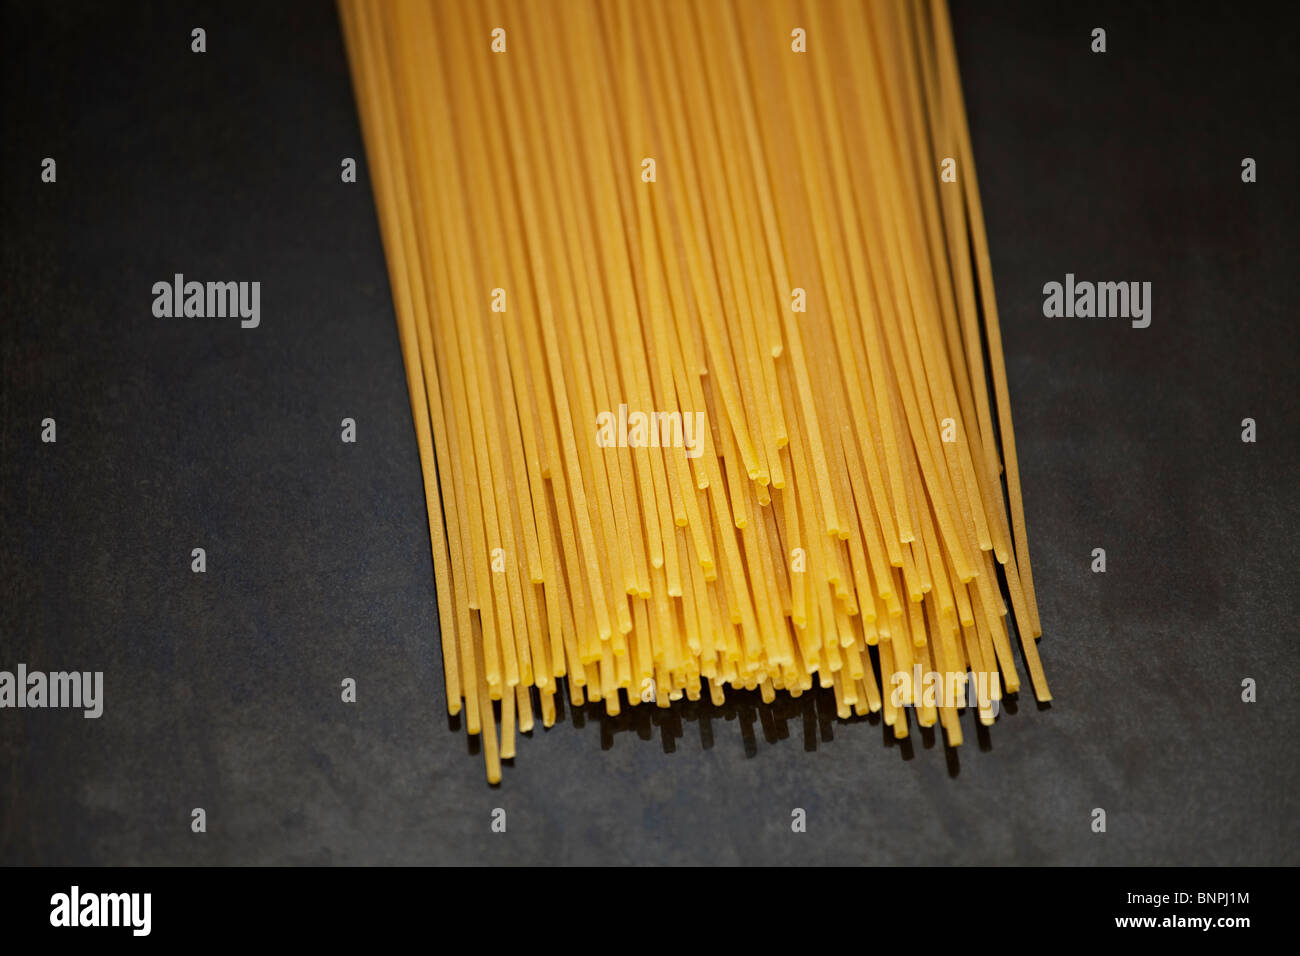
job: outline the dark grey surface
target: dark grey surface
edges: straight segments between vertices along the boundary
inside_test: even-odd
[[[422,488],[386,274],[368,183],[340,184],[339,159],[363,154],[335,12],[329,4],[56,6],[6,3],[3,30],[3,304],[0,494],[0,667],[105,670],[106,712],[97,722],[66,711],[0,711],[0,862],[9,863],[1271,863],[1297,863],[1297,371],[1295,252],[1296,60],[1291,33],[1261,11],[1119,4],[1068,11],[1022,4],[956,4],[954,13],[1000,302],[1044,637],[1039,647],[1057,700],[1046,710],[1025,699],[994,728],[954,754],[933,738],[900,748],[877,720],[836,721],[825,697],[767,707],[742,694],[723,711],[692,705],[610,721],[591,709],[531,735],[495,790],[445,712]],[[178,270],[193,278],[262,280],[262,327],[245,332],[232,320],[154,319],[150,286]],[[1041,285],[1064,276],[1154,282],[1154,322],[1142,332],[1119,322],[1042,318]],[[1091,27],[1108,28],[1109,53],[1088,53]],[[189,53],[191,27],[208,29],[208,53]],[[1259,183],[1240,183],[1241,157],[1258,159]],[[39,421],[57,418],[58,444],[40,444]],[[343,416],[358,420],[358,444],[338,441]],[[39,162],[58,159],[58,184],[39,183]],[[358,679],[359,703],[339,703],[344,676]],[[207,548],[207,575],[189,572],[191,548]],[[1240,442],[1240,419],[1258,419],[1258,444]],[[1107,548],[1108,573],[1089,573],[1092,548]],[[208,833],[190,833],[190,808],[207,810]],[[489,833],[493,807],[508,810],[507,834]],[[807,809],[808,833],[790,833],[791,808]],[[1242,678],[1259,681],[1259,703],[1240,702]],[[1089,831],[1092,808],[1108,810],[1108,833]]]

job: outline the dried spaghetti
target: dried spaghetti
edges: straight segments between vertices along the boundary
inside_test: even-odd
[[[341,0],[340,5],[389,268],[427,497],[448,705],[482,741],[490,782],[514,753],[516,733],[555,720],[555,694],[619,708],[707,695],[719,703],[727,686],[773,695],[832,687],[840,716],[878,711],[899,738],[908,734],[908,706],[921,726],[940,725],[955,746],[969,687],[981,721],[992,722],[992,701],[1019,688],[1010,616],[1038,699],[1050,699],[1035,645],[1039,629],[989,256],[947,10],[942,2],[484,2]],[[942,676],[938,690],[907,680],[917,669]]]

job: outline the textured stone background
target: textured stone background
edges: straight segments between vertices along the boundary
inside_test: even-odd
[[[335,11],[329,4],[6,4],[4,16],[0,452],[0,666],[106,671],[106,714],[96,722],[68,712],[0,711],[0,863],[168,863],[1298,863],[1297,616],[1296,54],[1289,33],[1267,18],[1194,5],[955,4],[954,15],[997,280],[1053,705],[1041,710],[1027,699],[955,754],[931,737],[900,748],[877,720],[836,721],[826,696],[764,707],[755,697],[608,720],[595,708],[533,733],[495,791],[444,707],[424,500],[384,262],[368,182],[339,184],[339,158],[364,156]],[[1154,323],[1142,332],[1118,322],[1042,318],[1041,285],[1064,276],[1154,282]],[[179,270],[199,279],[261,279],[263,324],[153,318],[151,284]],[[1107,27],[1110,53],[1088,53],[1091,27]],[[58,159],[58,185],[38,183],[42,157]],[[359,680],[359,704],[338,702],[342,677]],[[337,440],[342,416],[358,420],[358,445]],[[489,834],[491,808],[508,809],[508,834]],[[39,443],[39,421],[58,419],[58,445]],[[189,53],[191,27],[208,29],[208,53]],[[1259,183],[1240,183],[1241,157],[1258,159]],[[209,833],[190,833],[189,810],[207,808]],[[1259,443],[1241,444],[1239,420],[1257,418]],[[1089,552],[1107,548],[1108,574],[1089,573]],[[1259,680],[1259,703],[1239,702],[1244,676]],[[208,574],[188,571],[194,546],[208,549]],[[1090,833],[1089,812],[1108,810],[1109,833]],[[794,806],[808,810],[808,833],[789,833]]]

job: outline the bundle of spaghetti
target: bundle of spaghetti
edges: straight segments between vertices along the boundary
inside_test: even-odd
[[[1050,699],[1035,643],[1040,636],[991,268],[949,17],[943,0],[791,3],[783,0],[339,0],[390,277],[424,478],[448,707],[481,742],[490,782],[515,752],[517,734],[556,720],[556,693],[618,713],[624,707],[758,690],[765,701],[831,687],[839,717],[879,712],[898,737],[939,723],[950,746],[962,742],[961,709],[990,724],[1002,694],[1020,690],[1012,632],[1039,700]]]

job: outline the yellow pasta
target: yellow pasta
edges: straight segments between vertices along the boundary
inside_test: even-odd
[[[481,737],[489,782],[516,753],[516,735],[556,720],[556,693],[619,710],[756,689],[764,701],[830,687],[840,717],[877,712],[901,739],[912,719],[960,744],[963,707],[989,724],[1002,693],[1019,690],[1010,617],[1038,700],[1050,699],[1036,645],[1039,627],[988,247],[947,10],[942,0],[660,0],[339,0],[387,259],[426,492],[448,708]]]

